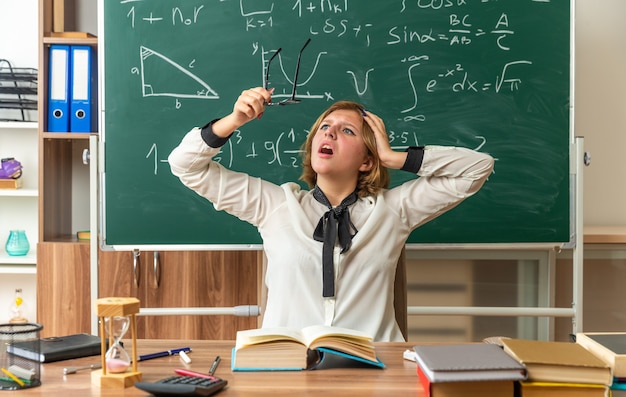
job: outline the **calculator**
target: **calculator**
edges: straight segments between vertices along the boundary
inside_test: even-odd
[[[156,382],[139,382],[135,383],[135,387],[152,394],[155,396],[209,396],[221,390],[227,385],[227,381],[218,377],[213,376],[204,378],[191,376],[181,376],[177,375],[162,379]]]

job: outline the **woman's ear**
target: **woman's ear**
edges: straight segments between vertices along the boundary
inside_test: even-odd
[[[373,167],[373,161],[371,155],[367,155],[360,167],[359,170],[361,172],[369,172]]]

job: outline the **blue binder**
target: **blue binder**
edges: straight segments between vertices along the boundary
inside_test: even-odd
[[[69,70],[70,66],[70,54],[68,45],[51,45],[49,52],[49,81],[48,104],[48,123],[47,130],[51,132],[69,132],[69,98],[70,76]]]
[[[89,46],[74,45],[70,47],[71,51],[71,79],[70,102],[70,132],[90,132],[96,130],[94,113],[95,101],[95,88],[93,80],[96,75],[95,69],[95,63],[92,54],[92,48]]]

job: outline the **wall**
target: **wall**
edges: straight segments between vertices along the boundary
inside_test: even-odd
[[[624,40],[626,36],[626,26],[623,22],[623,18],[626,14],[626,2],[622,0],[577,0],[576,5],[575,120],[576,134],[585,137],[585,148],[592,156],[591,165],[584,170],[584,225],[626,225],[626,211],[621,209],[626,201],[626,164],[624,153],[626,146],[626,53]]]
[[[37,55],[37,49],[38,37],[37,26],[38,4],[37,0],[26,0],[22,1],[14,0],[3,0],[0,4],[0,59],[8,60],[12,68],[32,68],[37,69],[38,62]],[[22,120],[22,114],[17,110],[0,109],[0,118]],[[37,112],[33,110],[31,111],[25,111],[24,119],[27,121],[37,121]],[[8,71],[7,64],[3,62],[0,66],[2,66],[4,72]],[[27,97],[27,99],[36,99],[36,97]],[[10,98],[16,98],[11,95]]]
[[[38,60],[37,52],[38,36],[37,24],[38,16],[38,0],[1,0],[0,5],[0,58],[8,59],[15,67],[32,67],[37,68]]]

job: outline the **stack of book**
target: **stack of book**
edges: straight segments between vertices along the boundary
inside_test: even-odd
[[[449,397],[453,396],[476,397],[490,396],[495,397],[514,397],[514,382],[527,378],[524,366],[519,363],[508,355],[497,345],[484,343],[472,343],[470,344],[433,345],[419,345],[414,347],[416,356],[418,378],[424,390],[427,397]]]
[[[573,395],[581,397],[605,397],[608,393],[608,388],[612,381],[612,375],[610,367],[595,355],[577,343],[515,339],[502,339],[504,351],[524,366],[528,376],[526,381],[519,382],[519,396],[524,397],[557,397]]]
[[[584,347],[603,361],[612,369],[613,379],[611,386],[613,397],[617,397],[626,396],[626,332],[590,332],[588,333],[576,333],[576,342]]]

